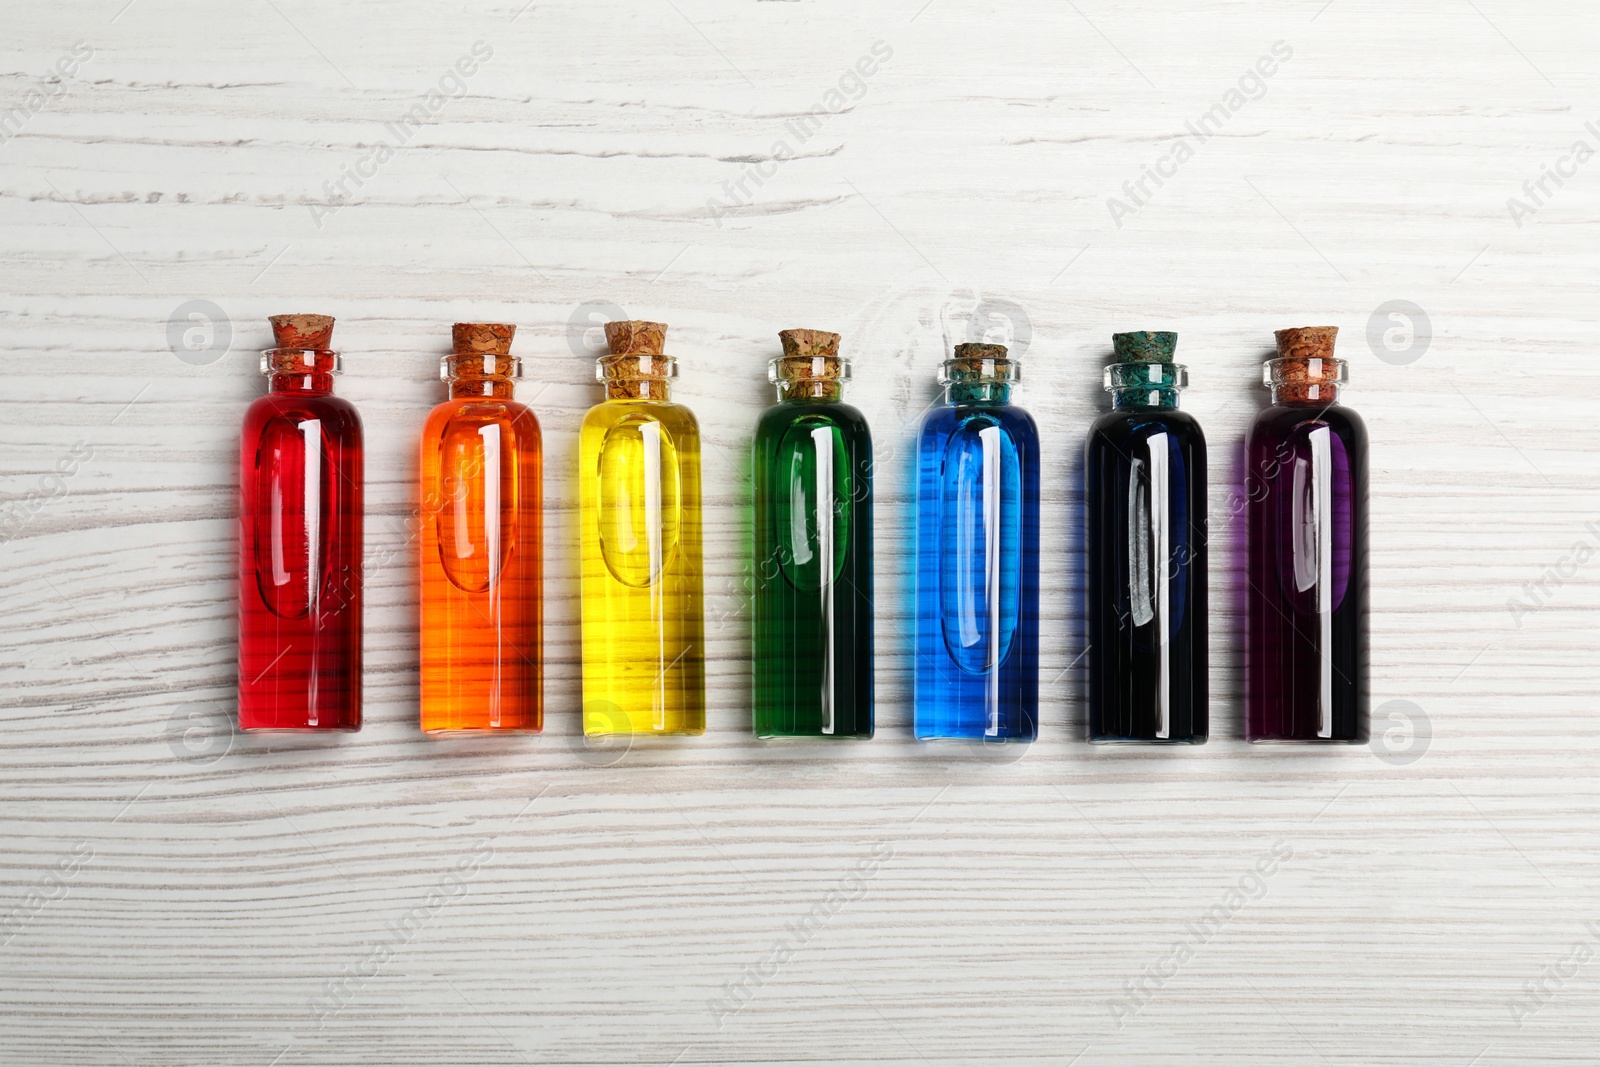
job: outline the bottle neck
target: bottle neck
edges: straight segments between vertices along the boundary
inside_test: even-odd
[[[955,356],[941,364],[939,380],[944,389],[946,403],[957,405],[1004,405],[1011,403],[1013,387],[1021,378],[1021,364],[1005,355],[1006,350],[1000,346],[976,345],[959,345]],[[983,350],[977,354],[970,350]]]
[[[261,372],[268,377],[268,391],[273,394],[331,394],[334,386],[334,378],[342,369],[340,355],[332,350],[271,349],[262,353]]]
[[[1120,388],[1112,391],[1112,410],[1122,411],[1133,410],[1176,410],[1178,406],[1178,391],[1174,389],[1148,389]]]
[[[670,385],[666,381],[654,379],[614,379],[605,382],[607,400],[630,401],[648,401],[665,402],[670,400]]]
[[[514,399],[514,383],[508,379],[464,381],[453,381],[449,383],[449,391],[450,399],[490,398],[494,399],[509,400]]]
[[[441,362],[441,377],[448,385],[451,399],[487,398],[505,400],[514,399],[514,382],[522,377],[522,364],[520,359],[509,355],[473,353],[446,357]]]
[[[779,402],[801,401],[808,402],[837,402],[842,400],[842,383],[837,380],[808,380],[804,381],[779,381],[776,385]]]
[[[1340,402],[1341,385],[1332,383],[1326,384],[1288,385],[1271,386],[1272,404],[1284,406],[1326,407]]]
[[[1266,362],[1263,366],[1263,383],[1270,391],[1273,404],[1285,406],[1326,407],[1338,402],[1342,388],[1347,380],[1347,365],[1345,360],[1334,357],[1281,357]]]
[[[1104,372],[1104,387],[1111,393],[1113,410],[1177,410],[1179,393],[1187,386],[1187,371],[1185,366],[1165,361],[1124,361],[1110,364]]]
[[[844,382],[852,376],[850,363],[832,351],[809,355],[787,354],[769,362],[768,377],[777,390],[779,402],[837,402],[842,399]]]

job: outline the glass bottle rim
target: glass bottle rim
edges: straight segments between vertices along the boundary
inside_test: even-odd
[[[941,385],[966,384],[1002,384],[1019,382],[1023,376],[1020,363],[1011,357],[974,359],[970,358],[953,358],[942,362],[938,372],[938,380]],[[975,364],[978,369],[970,370]]]
[[[768,361],[768,380],[773,385],[817,383],[833,381],[844,382],[852,379],[853,373],[850,360],[844,357],[830,356],[797,357],[779,356]],[[780,374],[780,367],[784,364],[796,364],[807,361],[812,365],[809,373],[785,377]],[[826,372],[828,363],[837,364],[837,373],[830,375]]]
[[[524,376],[524,367],[521,357],[498,355],[491,353],[474,353],[467,355],[449,355],[441,357],[439,373],[441,381],[448,383],[459,377],[459,369],[464,362],[482,359],[483,363],[482,376],[486,378],[503,378],[515,381],[522,380]],[[499,360],[510,360],[510,367],[508,373],[500,373],[499,368]]]
[[[1264,362],[1262,366],[1262,382],[1266,387],[1300,384],[1344,383],[1348,381],[1348,365],[1345,359],[1338,357],[1277,357]],[[1286,373],[1292,363],[1296,368],[1296,380],[1291,380]]]
[[[316,373],[334,375],[343,375],[342,355],[339,351],[295,348],[270,348],[260,352],[260,373],[266,377],[275,374]],[[305,365],[304,369],[300,371],[280,369],[273,364],[276,357],[295,356],[301,357]],[[319,357],[332,357],[331,368],[318,368],[316,364]]]
[[[596,380],[603,382],[617,380],[658,379],[671,379],[679,376],[676,358],[665,354],[609,354],[596,358]],[[613,367],[617,367],[622,360],[637,360],[637,373],[622,375],[609,373]]]
[[[1108,391],[1129,388],[1159,390],[1185,390],[1189,384],[1187,365],[1167,362],[1143,361],[1113,363],[1106,366],[1103,375],[1103,388]]]

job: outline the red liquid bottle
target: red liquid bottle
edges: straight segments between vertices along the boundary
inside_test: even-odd
[[[334,376],[340,372],[340,357],[330,347],[333,318],[315,315],[272,316],[276,345],[262,354],[261,370],[269,379],[269,393],[253,402],[246,415],[241,442],[240,510],[239,729],[299,731],[359,730],[361,722],[363,495],[363,449],[361,421],[352,404],[332,394]]]

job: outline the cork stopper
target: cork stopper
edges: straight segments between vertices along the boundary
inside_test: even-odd
[[[664,339],[667,328],[665,324],[636,320],[622,320],[605,323],[604,330],[611,355],[662,355],[664,351]]]
[[[778,388],[780,398],[839,399],[843,382],[851,377],[849,363],[838,355],[840,335],[826,331],[807,329],[787,329],[779,333],[783,354],[769,362],[769,380]]]
[[[1263,383],[1272,390],[1275,402],[1287,404],[1331,403],[1338,399],[1340,387],[1347,379],[1345,361],[1334,356],[1337,327],[1301,327],[1275,331],[1279,357],[1266,362],[1263,371]]]
[[[849,377],[848,363],[838,355],[840,335],[825,331],[805,329],[789,329],[779,333],[783,355],[771,362],[769,377],[775,384],[781,381],[802,381],[835,380]]]
[[[272,328],[276,347],[282,349],[325,351],[331,349],[331,334],[335,320],[331,316],[312,314],[273,315],[269,319]]]
[[[1169,363],[1174,360],[1177,338],[1176,332],[1160,331],[1137,331],[1112,334],[1114,357],[1122,363],[1146,362],[1151,363]]]
[[[1007,347],[1003,345],[983,343],[963,343],[954,346],[953,358],[943,364],[943,377],[949,381],[972,381],[984,379],[1000,379],[1013,380],[1020,375],[1020,365],[1009,357]]]
[[[808,359],[818,358],[827,359],[837,359],[840,339],[840,334],[825,331],[808,329],[788,329],[779,332],[779,336],[785,358]]]
[[[510,354],[510,348],[516,329],[515,325],[492,323],[454,323],[452,329],[452,341],[453,353],[457,356],[483,355],[506,356]]]
[[[287,388],[296,381],[303,385],[308,382],[322,388],[331,388],[331,375],[342,373],[342,357],[331,349],[331,337],[334,320],[331,316],[309,314],[271,315],[269,319],[274,337],[274,347],[261,353],[260,372],[274,379],[274,389]]]
[[[940,366],[939,381],[949,388],[952,401],[959,403],[978,401],[1008,402],[1012,384],[1020,380],[1021,367],[1019,362],[1009,357],[1007,346],[987,343],[964,343],[954,346],[953,357]]]
[[[1279,330],[1275,332],[1279,358],[1292,359],[1333,358],[1338,327],[1303,327]]]
[[[455,323],[452,327],[452,354],[440,359],[440,379],[450,385],[452,398],[483,396],[507,399],[512,397],[511,382],[522,378],[522,361],[509,353],[516,327],[510,324],[490,323]]]
[[[963,343],[954,346],[954,357],[958,360],[985,360],[1008,359],[1008,348],[1003,345],[983,343]]]
[[[605,384],[607,398],[613,400],[636,399],[666,400],[669,392],[669,379],[676,376],[676,360],[664,354],[666,324],[635,320],[620,320],[606,323],[604,328],[610,353],[597,361],[597,377]]]

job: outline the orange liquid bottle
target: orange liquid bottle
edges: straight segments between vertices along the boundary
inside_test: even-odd
[[[539,424],[531,410],[513,399],[513,382],[522,376],[520,361],[509,354],[514,325],[470,323],[453,326],[453,354],[442,361],[441,377],[450,385],[450,399],[432,411],[421,444],[421,728],[426,732],[539,732],[543,724],[542,597],[542,442]]]

